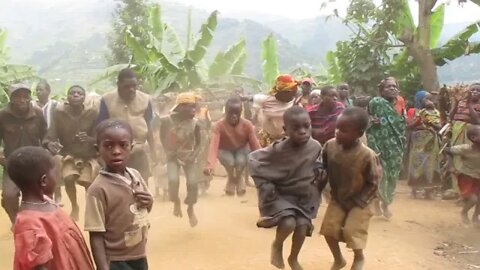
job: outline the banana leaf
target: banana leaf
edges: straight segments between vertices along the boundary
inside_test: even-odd
[[[111,79],[118,75],[118,74],[121,70],[130,66],[129,64],[117,64],[119,65],[115,65],[108,67],[102,71],[102,73],[97,76],[92,80],[88,83],[88,86],[93,86],[98,83]]]
[[[340,69],[338,65],[337,59],[334,51],[328,51],[326,55],[327,68],[328,74],[328,79],[329,83],[333,84],[337,84],[341,82],[342,81]]]
[[[210,80],[214,79],[231,72],[235,64],[241,56],[245,54],[245,49],[246,43],[244,39],[242,39],[230,47],[224,52],[219,52],[210,66],[208,74]]]
[[[140,44],[140,43],[130,30],[126,30],[125,35],[125,39],[127,47],[131,50],[136,63],[149,63],[148,51],[148,48],[146,48]]]
[[[399,0],[397,1],[401,1],[401,10],[400,14],[396,20],[395,27],[395,34],[398,38],[402,36],[405,31],[408,31],[413,34],[415,32],[416,26],[415,26],[411,10],[407,0]]]
[[[238,58],[234,64],[231,70],[230,74],[235,75],[241,75],[244,73],[244,69],[246,64],[247,58],[247,54],[245,49],[243,52]]]
[[[149,7],[149,16],[148,21],[151,28],[152,33],[151,34],[151,38],[153,37],[155,42],[154,43],[155,48],[159,51],[161,51],[163,40],[163,34],[164,26],[161,20],[161,8],[159,4],[153,4],[153,5]]]
[[[279,73],[279,66],[278,61],[276,41],[272,33],[262,42],[262,58],[263,62],[262,65],[263,79],[269,88],[272,86],[275,80]]]
[[[213,11],[215,12],[211,13],[207,20],[207,22],[202,25],[200,31],[200,38],[196,42],[193,49],[187,51],[186,58],[190,59],[195,64],[200,62],[205,55],[207,49],[211,43],[213,39],[213,33],[215,30],[217,25],[217,21],[218,11]]]
[[[478,21],[469,25],[461,31],[451,38],[442,46],[438,48],[433,49],[432,53],[435,59],[435,63],[439,66],[446,65],[447,61],[451,61],[463,55],[469,54],[475,52],[477,47],[474,42],[472,46],[469,40],[474,34],[480,31],[480,21]]]
[[[169,24],[165,23],[164,26],[164,38],[163,51],[165,52],[178,62],[185,56],[185,50],[176,32],[175,31]]]
[[[445,6],[444,2],[442,4],[437,7],[432,13],[430,20],[430,48],[436,48],[438,44],[440,39],[444,24]]]
[[[161,52],[157,51],[154,52],[154,53],[159,62],[166,71],[173,73],[178,73],[180,68],[169,59],[166,55]]]

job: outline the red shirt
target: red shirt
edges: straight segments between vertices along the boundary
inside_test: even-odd
[[[208,158],[208,162],[207,167],[213,169],[216,163],[218,151],[219,149],[226,150],[236,150],[249,145],[251,152],[261,148],[255,133],[255,129],[251,122],[245,119],[241,118],[240,121],[236,126],[232,126],[223,118],[215,123],[213,129]]]
[[[340,102],[336,102],[336,104],[332,111],[326,112],[320,110],[322,103],[319,104],[313,107],[308,111],[311,120],[312,130],[312,137],[318,141],[322,144],[335,137],[336,121],[338,117],[343,111],[346,107]]]
[[[14,229],[15,245],[14,270],[30,270],[40,265],[46,265],[48,269],[57,270],[95,270],[94,266],[84,239],[79,229],[73,220],[60,208],[51,212],[43,212],[32,210],[23,210],[18,213]]]

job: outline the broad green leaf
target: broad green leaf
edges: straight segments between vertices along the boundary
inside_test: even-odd
[[[129,64],[117,64],[119,65],[114,65],[106,68],[98,75],[88,83],[88,86],[92,86],[98,83],[108,80],[117,76],[120,71],[125,68],[129,67]]]
[[[147,48],[146,48],[140,44],[136,37],[128,30],[126,30],[125,35],[125,39],[127,47],[130,48],[133,54],[135,63],[148,63],[149,61]]]
[[[469,25],[461,31],[451,38],[442,46],[438,48],[433,49],[432,52],[434,56],[436,65],[442,66],[447,63],[447,60],[451,61],[463,55],[471,53],[470,48],[470,43],[469,41],[470,37],[480,31],[480,21],[478,21]]]
[[[435,48],[438,44],[440,39],[444,24],[445,6],[444,2],[442,4],[437,7],[432,13],[430,20],[430,48]]]
[[[196,42],[193,49],[187,51],[186,57],[196,64],[205,56],[207,48],[211,44],[213,37],[213,33],[215,30],[217,25],[217,21],[218,11],[213,11],[215,12],[211,13],[207,20],[207,22],[202,25],[200,31],[200,36]]]
[[[156,49],[160,51],[162,46],[164,25],[161,20],[161,8],[159,4],[153,4],[153,5],[149,7],[149,17],[148,19],[149,25],[151,29],[151,34],[154,38],[154,45]]]
[[[164,23],[164,41],[166,41],[167,42],[163,44],[164,53],[166,53],[178,61],[185,56],[185,50],[177,34],[173,28],[168,24]]]
[[[341,80],[342,82],[340,69],[338,65],[337,58],[334,51],[328,51],[326,55],[327,68],[328,72],[328,79],[331,84],[337,84],[341,82]]]
[[[157,52],[159,51],[155,52],[155,55],[162,66],[166,71],[173,73],[178,73],[179,71],[179,67],[170,61],[170,60],[166,55],[161,52]]]
[[[262,58],[263,62],[262,65],[263,79],[269,88],[272,86],[275,80],[279,73],[279,65],[278,61],[276,41],[272,33],[262,42]]]
[[[234,66],[234,65],[242,54],[244,54],[245,50],[246,43],[244,39],[241,39],[240,41],[230,47],[224,52],[219,52],[210,66],[209,70],[208,75],[211,80],[224,75],[230,73]]]
[[[244,73],[244,69],[246,64],[247,58],[247,54],[245,49],[242,54],[238,57],[231,70],[230,74],[235,75],[241,75]]]
[[[401,1],[401,10],[400,14],[397,19],[395,25],[395,34],[397,38],[402,36],[402,34],[406,31],[410,31],[410,33],[414,33],[416,28],[414,22],[411,10],[407,0],[399,0],[397,1]]]

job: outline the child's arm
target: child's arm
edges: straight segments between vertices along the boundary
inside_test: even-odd
[[[107,258],[103,232],[91,232],[89,233],[90,237],[90,244],[94,261],[97,268],[97,270],[108,270],[109,268],[109,263]]]
[[[202,142],[200,126],[197,124],[195,127],[194,133],[195,139],[195,143],[194,150],[192,156],[193,161],[195,161],[198,156],[201,149],[201,140]]]
[[[318,182],[318,189],[321,194],[328,182],[327,167],[328,166],[327,161],[328,160],[327,153],[324,148],[321,155],[322,157],[322,162],[321,160],[322,167],[317,170],[316,169],[315,175],[316,173],[316,179]]]
[[[363,188],[353,199],[354,204],[359,207],[364,208],[368,206],[368,205],[376,196],[378,188],[378,184],[383,174],[383,171],[379,161],[378,157],[373,157],[365,169],[364,174],[365,183]]]

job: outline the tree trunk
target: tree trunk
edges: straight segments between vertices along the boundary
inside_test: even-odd
[[[434,59],[430,49],[425,49],[419,44],[415,44],[407,44],[407,46],[411,55],[419,66],[422,83],[425,89],[429,92],[438,91],[440,87],[437,72],[437,67],[434,61]]]

